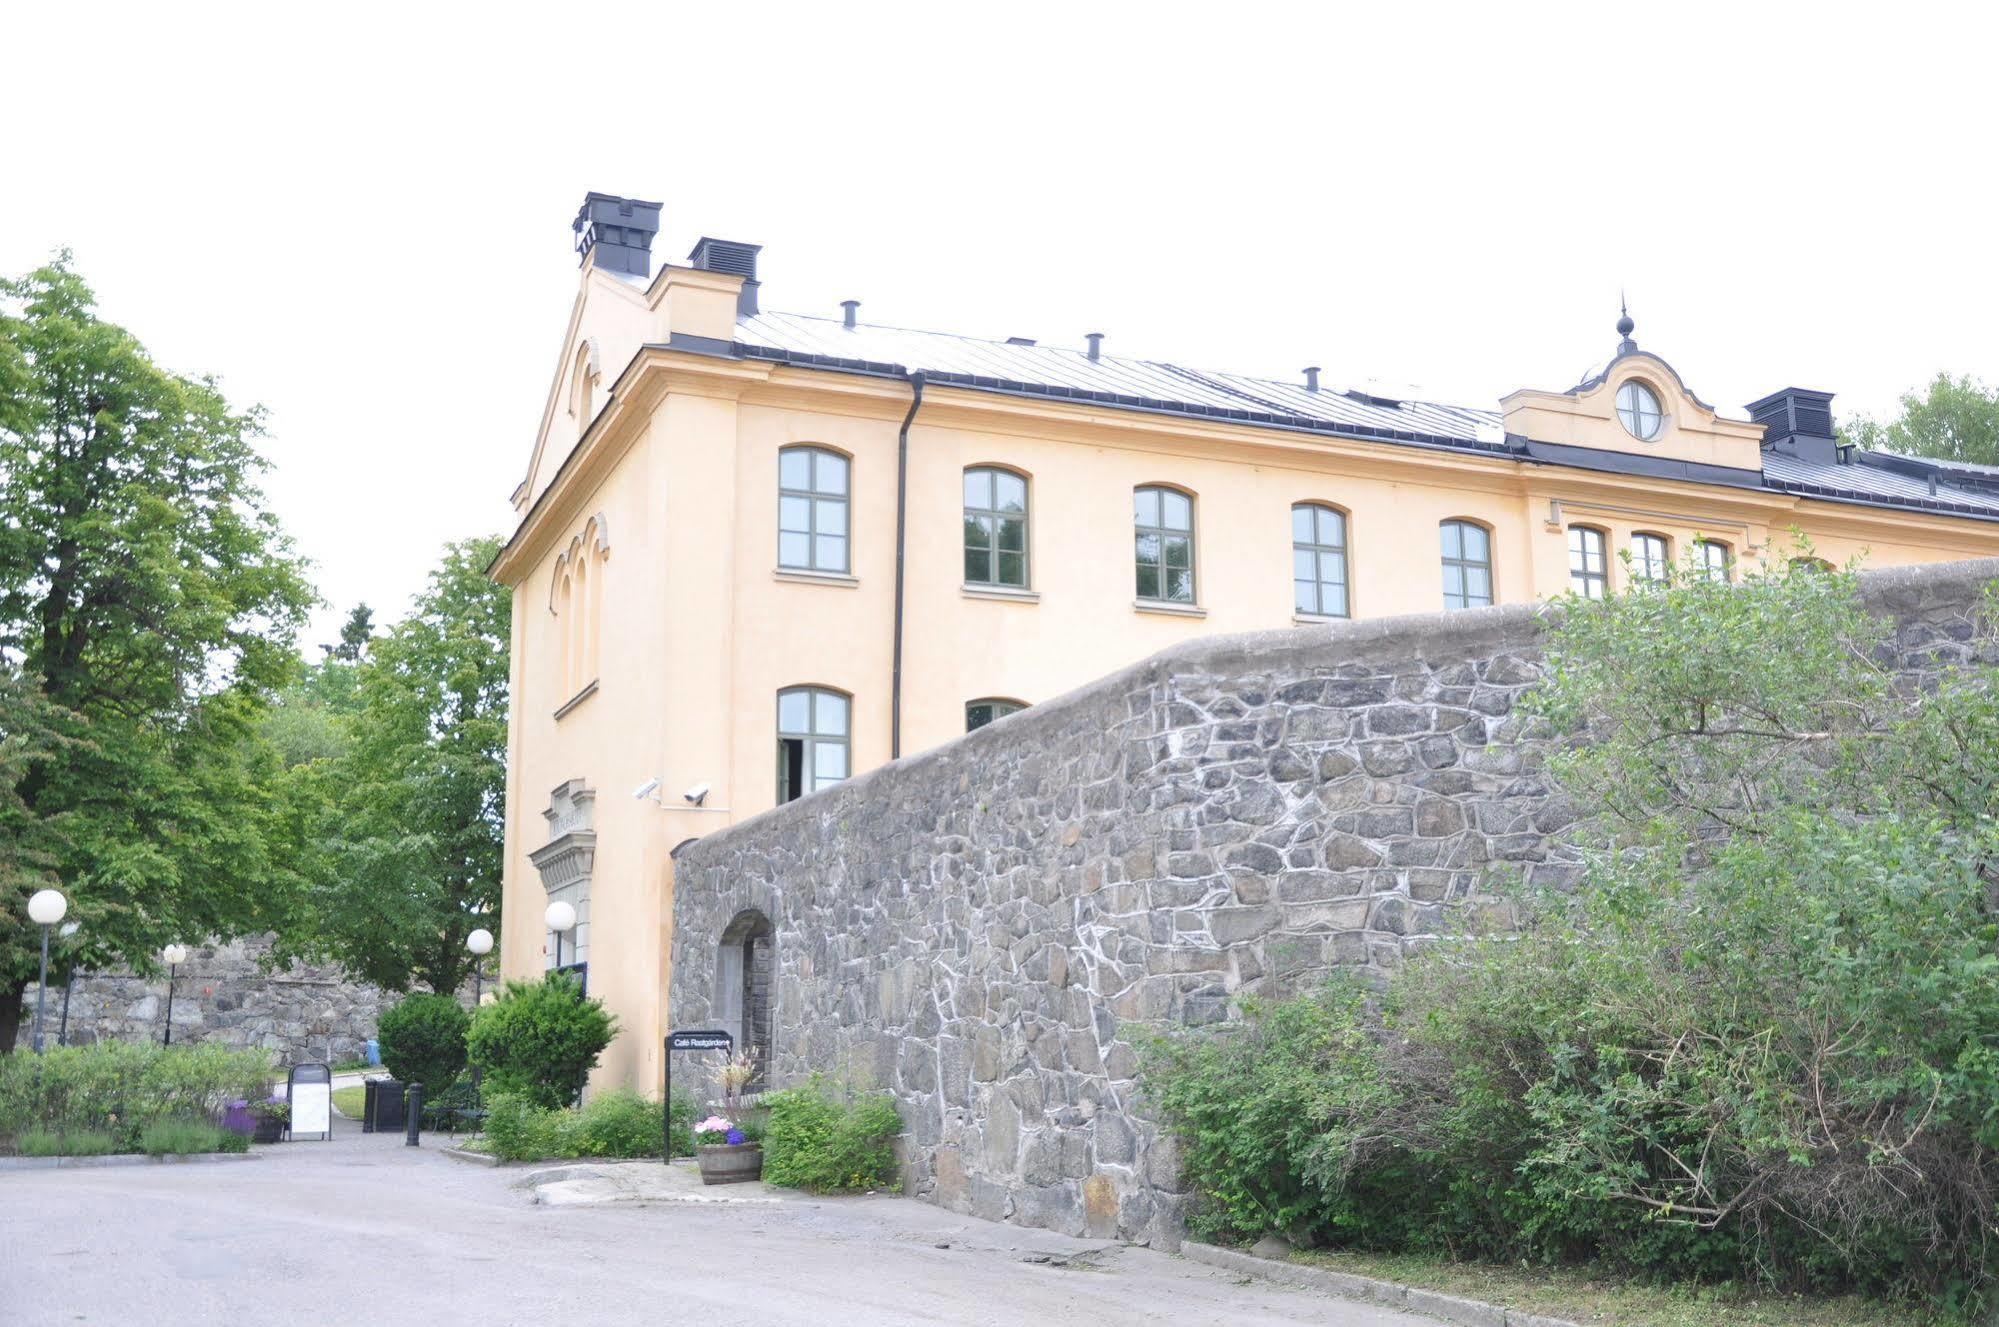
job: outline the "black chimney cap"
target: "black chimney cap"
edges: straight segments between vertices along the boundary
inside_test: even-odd
[[[703,236],[689,253],[689,261],[694,268],[738,275],[745,279],[738,300],[738,316],[753,316],[759,312],[757,269],[757,256],[763,246]]]
[[[588,261],[594,250],[596,265],[605,270],[646,277],[650,275],[650,244],[658,229],[662,204],[592,191],[587,194],[571,227],[577,237],[575,248],[581,260]]]
[[[1752,422],[1765,425],[1764,445],[1778,451],[1823,464],[1832,464],[1838,461],[1835,424],[1831,404],[1833,393],[1791,386],[1758,399],[1747,406]]]

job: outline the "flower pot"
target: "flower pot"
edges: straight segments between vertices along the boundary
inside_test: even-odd
[[[761,1177],[762,1153],[760,1143],[738,1144],[703,1144],[696,1147],[696,1159],[704,1185],[755,1181]]]
[[[260,1116],[256,1119],[252,1139],[253,1143],[272,1144],[282,1141],[287,1122],[281,1118]]]

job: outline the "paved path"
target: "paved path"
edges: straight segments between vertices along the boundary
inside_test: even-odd
[[[244,1162],[0,1174],[0,1322],[10,1327],[171,1327],[271,1320],[273,1314],[319,1327],[525,1326],[755,1322],[759,1327],[903,1327],[906,1323],[1113,1327],[1170,1320],[1178,1327],[1276,1327],[1279,1323],[1364,1327],[1435,1327],[1433,1320],[1242,1279],[1174,1257],[960,1217],[919,1202],[891,1198],[811,1199],[724,1206],[675,1204],[537,1205],[519,1170],[472,1166],[390,1135],[363,1135],[348,1125],[329,1143],[279,1144]]]

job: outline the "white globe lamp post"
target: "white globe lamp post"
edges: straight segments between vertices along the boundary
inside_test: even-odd
[[[172,1022],[175,982],[178,964],[185,961],[188,955],[187,947],[174,942],[164,947],[162,957],[168,962],[170,971],[165,1033],[163,1039],[163,1045],[171,1045]]]
[[[33,894],[28,903],[29,919],[41,927],[40,944],[40,974],[37,1004],[32,1036],[33,1050],[39,1054],[43,1049],[43,1023],[47,989],[46,985],[50,929],[62,920],[67,910],[67,900],[63,894],[53,889],[44,889]]]
[[[562,967],[562,937],[575,928],[577,921],[576,909],[568,902],[559,900],[548,904],[544,914],[546,924],[555,935],[556,945],[555,966],[558,970]]]
[[[468,933],[465,943],[467,950],[474,956],[473,963],[475,978],[475,1010],[482,1001],[483,964],[486,955],[490,953],[494,946],[494,938],[490,931],[484,928],[478,928]]]

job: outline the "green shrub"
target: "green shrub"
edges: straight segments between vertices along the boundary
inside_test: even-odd
[[[598,999],[585,999],[572,975],[553,971],[540,982],[510,981],[496,1001],[481,1008],[473,1019],[468,1044],[472,1062],[481,1067],[488,1092],[518,1096],[543,1107],[565,1107],[576,1101],[585,1077],[616,1034],[616,1021]]]
[[[259,1050],[234,1050],[214,1044],[173,1045],[107,1041],[79,1047],[51,1047],[42,1054],[0,1055],[0,1136],[14,1136],[37,1126],[69,1131],[92,1130],[131,1132],[134,1122],[167,1116],[204,1117],[217,1113],[228,1100],[267,1097],[273,1077],[269,1053]]]
[[[658,1158],[661,1145],[661,1119],[659,1103],[633,1091],[620,1089],[596,1094],[581,1109],[544,1108],[516,1095],[500,1094],[489,1097],[483,1137],[493,1154],[504,1160],[607,1158]],[[674,1156],[692,1154],[690,1128],[693,1112],[692,1098],[676,1092],[672,1112]]]
[[[767,1095],[762,1099],[769,1112],[763,1129],[764,1179],[769,1183],[821,1192],[898,1188],[894,1140],[903,1129],[889,1095],[873,1094],[851,1099],[839,1096],[817,1075],[803,1084]]]
[[[16,1150],[19,1155],[27,1157],[50,1157],[64,1155],[68,1152],[65,1137],[58,1131],[37,1127],[23,1132],[16,1140]]]
[[[401,1084],[422,1083],[427,1099],[439,1097],[451,1088],[466,1067],[469,1017],[454,998],[442,994],[417,993],[406,996],[381,1015],[377,1029],[382,1064]]]
[[[240,1137],[209,1121],[183,1118],[167,1118],[151,1121],[142,1126],[139,1133],[139,1149],[150,1156],[199,1154],[227,1150],[225,1144],[231,1137],[241,1141]]]

